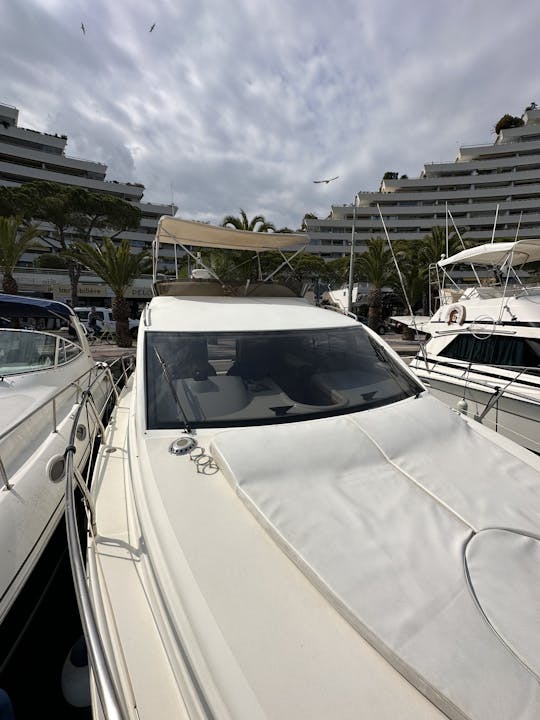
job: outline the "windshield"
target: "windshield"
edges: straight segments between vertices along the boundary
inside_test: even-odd
[[[190,428],[263,424],[292,421],[359,411],[391,403],[422,392],[422,387],[380,346],[359,326],[341,328],[255,333],[196,333],[146,332],[145,363],[147,423],[150,429],[179,427],[187,424]]]
[[[2,376],[42,370],[68,362],[78,356],[83,351],[80,346],[55,334],[28,330],[0,329],[0,375]]]

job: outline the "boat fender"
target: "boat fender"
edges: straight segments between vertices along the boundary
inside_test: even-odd
[[[75,707],[89,707],[91,703],[90,692],[89,671],[87,649],[84,637],[80,637],[72,647],[65,661],[62,669],[61,680],[62,694],[67,703]]]
[[[458,401],[457,406],[457,410],[462,414],[467,415],[468,411],[468,404],[465,398],[462,398]]]
[[[10,698],[6,691],[0,688],[0,720],[15,720],[15,716]]]
[[[461,325],[465,322],[466,316],[466,310],[464,305],[460,304],[454,304],[449,306],[446,310],[445,319],[448,325],[455,324]]]

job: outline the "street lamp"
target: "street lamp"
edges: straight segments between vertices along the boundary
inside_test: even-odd
[[[352,312],[353,299],[354,269],[355,238],[355,228],[356,210],[358,202],[358,193],[356,193],[354,197],[353,206],[353,214],[351,240],[350,255],[349,269],[348,292],[348,312]]]

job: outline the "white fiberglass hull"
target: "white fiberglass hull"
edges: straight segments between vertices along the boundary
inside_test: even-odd
[[[5,378],[0,389],[0,400],[5,412],[12,411],[6,427],[12,425],[16,428],[4,436],[0,443],[0,451],[5,474],[0,491],[0,624],[3,622],[46,547],[63,514],[65,493],[64,454],[69,442],[75,410],[83,388],[97,373],[94,363],[88,357],[82,356],[69,365],[45,371],[40,382],[40,373]],[[75,438],[76,453],[75,458],[76,467],[81,471],[89,457],[88,437],[93,437],[97,428],[97,419],[88,413],[81,421],[80,435]],[[103,381],[95,386],[93,395],[97,411],[101,414],[110,383],[103,372]]]
[[[457,368],[454,360],[449,363],[430,359],[428,370],[423,359],[416,357],[410,366],[422,381],[429,387],[433,394],[450,407],[459,410],[470,417],[477,419],[481,417],[483,424],[528,449],[540,454],[540,377],[530,375],[519,378],[512,383],[512,373],[506,372],[506,376],[496,380],[479,372],[471,372],[464,366]],[[509,389],[499,394],[496,388],[504,388],[507,384]],[[487,405],[491,402],[490,409],[483,415]]]
[[[538,556],[539,462],[534,456],[424,396],[363,413],[309,422],[200,432],[198,440],[220,468],[214,474],[199,471],[188,455],[177,457],[167,451],[178,430],[139,434],[128,390],[114,413],[94,481],[97,534],[88,547],[89,582],[98,626],[128,717],[225,718],[357,718],[360,712],[371,718],[536,718],[540,709],[540,691],[536,677],[540,661],[537,644],[538,567],[523,564],[518,545],[527,543],[533,560]],[[520,623],[504,607],[521,584],[530,589],[515,611]],[[434,422],[440,429],[440,446],[429,443]],[[101,717],[96,694],[95,717]]]

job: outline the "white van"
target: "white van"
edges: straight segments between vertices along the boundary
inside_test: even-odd
[[[112,316],[112,310],[109,308],[96,306],[97,322],[102,328],[109,329],[112,333],[116,333],[116,323]],[[74,310],[82,324],[88,329],[88,316],[91,308],[90,307],[75,307]],[[129,331],[131,336],[135,338],[138,332],[139,320],[135,319],[129,319]]]

